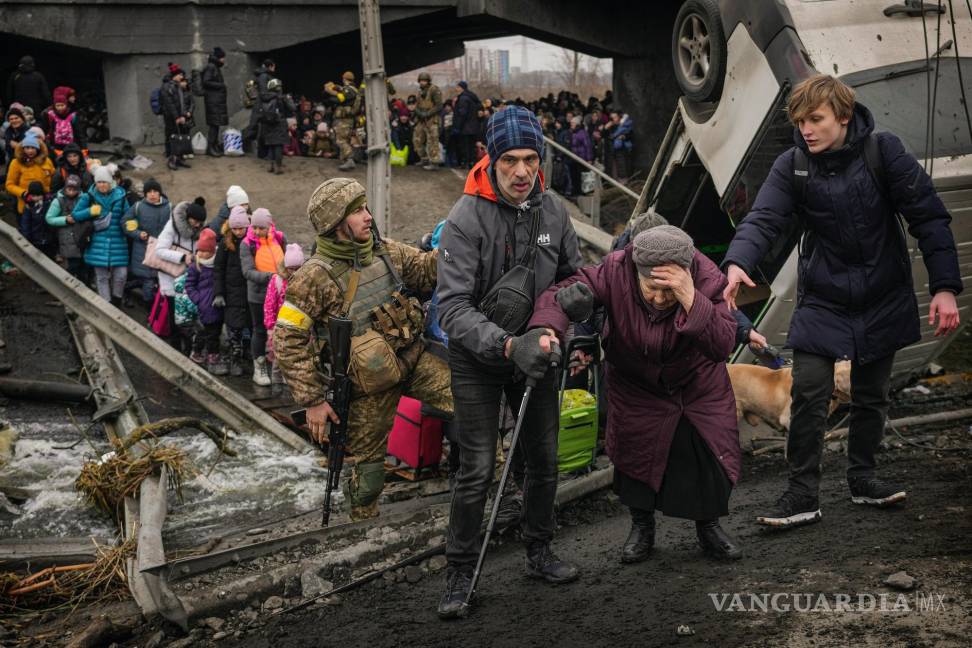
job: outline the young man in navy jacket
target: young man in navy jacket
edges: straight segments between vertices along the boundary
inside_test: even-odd
[[[821,517],[818,496],[824,430],[832,391],[834,360],[851,360],[851,401],[847,478],[853,503],[886,506],[905,500],[906,488],[875,477],[875,455],[882,437],[889,403],[889,384],[895,351],[920,340],[919,316],[906,240],[895,214],[901,214],[922,252],[932,296],[928,317],[930,326],[937,320],[936,336],[948,335],[960,325],[956,296],[963,289],[955,244],[949,225],[951,218],[926,173],[893,133],[874,133],[874,120],[868,109],[855,101],[854,90],[831,76],[815,75],[794,87],[788,106],[796,146],[778,157],[748,216],[740,224],[722,264],[729,280],[724,296],[732,309],[740,283],[754,287],[750,274],[791,220],[798,217],[805,234],[799,261],[797,297],[786,344],[794,350],[791,421],[787,444],[789,485],[774,507],[756,520],[762,525],[786,527],[817,522]]]

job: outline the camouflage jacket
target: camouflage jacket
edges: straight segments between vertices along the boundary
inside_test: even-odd
[[[325,326],[329,317],[340,315],[344,297],[343,291],[322,266],[308,263],[296,272],[288,283],[285,300],[273,331],[273,348],[278,364],[295,401],[299,406],[309,407],[325,401],[330,378],[319,367],[318,352],[323,342],[316,340],[315,326]],[[413,247],[389,240],[385,240],[389,257],[407,287],[419,293],[428,294],[436,287],[437,252],[423,252]],[[376,254],[373,263],[384,263]]]
[[[416,107],[415,114],[418,119],[438,118],[443,106],[443,101],[441,91],[436,85],[432,84],[427,87],[424,91],[420,89]]]
[[[356,86],[352,84],[346,84],[337,87],[337,92],[334,96],[337,106],[334,110],[334,119],[349,119],[354,117],[355,109],[355,104],[359,92]]]

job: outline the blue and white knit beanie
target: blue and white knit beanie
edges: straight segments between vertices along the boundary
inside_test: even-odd
[[[544,152],[544,138],[542,128],[535,115],[524,107],[518,106],[513,106],[495,113],[489,118],[486,128],[486,145],[489,156],[492,161],[497,160],[505,152],[514,149],[531,149],[536,150],[542,160]]]
[[[40,141],[35,133],[28,132],[21,141],[21,148],[28,147],[38,149],[40,148]]]

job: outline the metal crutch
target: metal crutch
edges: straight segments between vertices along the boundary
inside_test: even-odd
[[[467,615],[485,559],[490,538],[493,532],[512,464],[512,460],[516,449],[524,418],[533,389],[537,385],[537,380],[527,377],[526,386],[521,400],[510,448],[510,453],[507,457],[494,500],[489,521],[466,599],[463,603],[460,613],[462,617]],[[559,350],[555,342],[552,346],[552,358],[551,367],[555,368],[559,363]]]

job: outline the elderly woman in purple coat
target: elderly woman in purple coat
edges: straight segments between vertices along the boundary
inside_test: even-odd
[[[595,306],[603,306],[606,318],[602,333],[608,401],[607,452],[615,467],[614,490],[631,512],[632,528],[622,548],[621,561],[627,564],[646,560],[654,544],[656,509],[671,517],[695,520],[699,545],[706,554],[720,559],[738,559],[743,555],[739,545],[719,526],[719,518],[727,515],[730,492],[739,475],[741,458],[733,394],[725,362],[734,345],[736,324],[721,296],[727,281],[715,264],[695,249],[691,237],[676,227],[664,225],[642,232],[625,248],[609,255],[598,265],[585,268],[541,294],[530,327],[550,327],[562,340],[570,319],[581,322]]]

